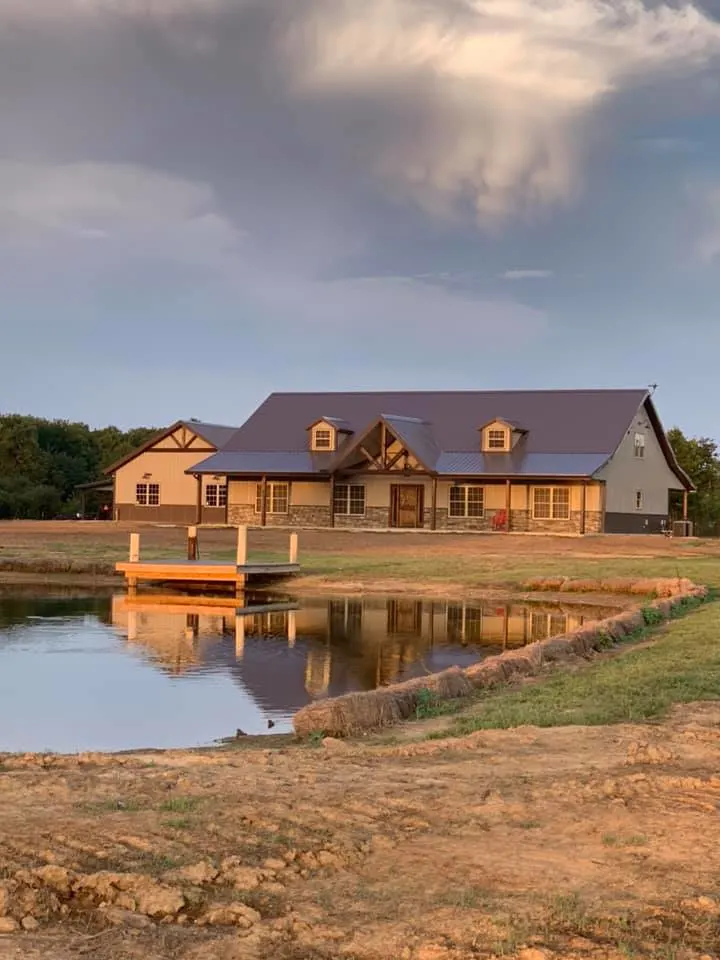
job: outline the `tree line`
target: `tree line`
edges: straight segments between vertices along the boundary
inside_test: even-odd
[[[74,515],[79,509],[78,485],[102,479],[104,469],[141,445],[156,432],[156,428],[140,427],[123,431],[114,426],[92,429],[86,424],[12,414],[0,416],[0,519],[43,519]],[[667,433],[680,465],[693,481],[698,491],[689,498],[689,517],[694,522],[698,535],[713,535],[720,532],[720,460],[717,443],[708,437],[688,438],[676,427]],[[674,517],[681,516],[679,503],[673,505]]]
[[[57,420],[51,420],[16,414],[0,415],[0,519],[45,519],[74,515],[79,509],[78,485],[103,479],[103,469],[138,447],[157,431],[153,428],[141,427],[125,431],[112,426],[92,430],[87,424]]]

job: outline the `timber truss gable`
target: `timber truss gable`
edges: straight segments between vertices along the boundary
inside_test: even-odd
[[[405,437],[399,418],[390,418],[380,417],[373,425],[356,439],[344,444],[330,466],[330,472],[347,475],[372,473],[381,474],[424,475],[433,473],[433,464],[418,454]],[[428,427],[420,421],[406,418],[404,422],[413,425],[413,429]]]

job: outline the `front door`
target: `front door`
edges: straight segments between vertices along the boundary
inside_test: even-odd
[[[395,528],[417,528],[422,527],[423,511],[423,501],[424,487],[414,485],[391,485],[391,494],[390,525]]]

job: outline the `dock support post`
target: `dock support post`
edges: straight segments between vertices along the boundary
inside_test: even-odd
[[[238,567],[247,565],[247,543],[248,533],[247,526],[239,526],[237,529],[237,540],[236,563]]]
[[[140,536],[137,532],[130,535],[130,543],[129,560],[131,563],[135,563],[139,561],[140,551]]]
[[[129,563],[138,563],[140,556],[140,535],[137,533],[132,533],[130,536]],[[134,593],[137,587],[137,578],[132,576],[127,576],[127,582],[128,588],[130,593]]]
[[[235,654],[237,659],[242,659],[244,654],[245,636],[245,616],[240,614],[236,614],[235,623]]]
[[[246,583],[246,574],[239,569],[244,567],[247,562],[247,552],[248,530],[247,526],[239,526],[237,529],[237,539],[236,562],[237,569],[236,592],[236,598],[244,598],[244,594]]]
[[[196,526],[190,526],[188,530],[187,557],[189,561],[198,561],[198,532]]]
[[[294,564],[298,562],[298,534],[293,532],[290,536],[289,562]]]
[[[295,646],[297,633],[296,614],[295,610],[288,613],[288,644],[291,648]]]

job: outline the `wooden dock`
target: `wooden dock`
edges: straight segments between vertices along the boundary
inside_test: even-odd
[[[299,572],[298,553],[298,538],[296,532],[290,535],[289,558],[287,562],[247,561],[247,527],[238,527],[236,556],[235,562],[198,560],[197,528],[191,527],[188,531],[188,559],[176,560],[140,560],[140,534],[131,534],[129,560],[116,563],[116,571],[124,574],[129,589],[134,590],[140,582],[155,583],[226,585],[233,586],[239,593],[246,589],[249,577],[263,577],[286,576]]]

